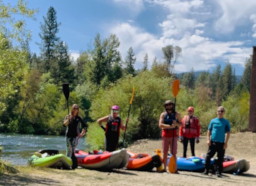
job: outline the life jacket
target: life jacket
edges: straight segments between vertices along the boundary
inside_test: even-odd
[[[180,132],[179,130],[180,136],[182,136],[188,138],[195,138],[200,136],[200,126],[198,118],[194,116],[190,117],[187,115],[185,116],[184,116],[182,120],[182,124],[180,128]]]
[[[119,117],[114,118],[111,116],[109,116],[106,126],[106,133],[105,131],[106,136],[110,136],[114,135],[117,136],[115,135],[119,136],[120,132],[121,122],[121,118]]]
[[[162,137],[177,137],[178,135],[177,130],[178,132],[177,128],[173,128],[175,129],[163,129],[162,132]],[[174,120],[176,120],[176,114],[178,113],[174,112],[176,113],[172,113],[168,114],[167,112],[165,112],[164,117],[164,124],[172,125]]]

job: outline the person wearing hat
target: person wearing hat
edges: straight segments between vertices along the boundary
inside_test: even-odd
[[[192,156],[195,156],[195,142],[198,143],[199,143],[200,131],[200,125],[199,120],[198,118],[194,116],[194,107],[191,106],[187,108],[187,115],[185,115],[182,119],[181,126],[179,130],[179,136],[180,140],[183,144],[183,157],[186,158],[187,156],[187,147],[189,141],[190,145]]]
[[[170,151],[174,158],[177,160],[176,156],[177,152],[178,129],[180,125],[180,115],[175,110],[175,105],[171,100],[167,100],[164,104],[165,111],[161,113],[158,126],[162,129],[162,138],[163,156],[163,160],[164,168],[165,172],[166,170],[167,164],[166,166],[167,160],[168,151],[170,148]]]
[[[222,176],[223,164],[224,157],[227,147],[230,135],[230,131],[231,129],[230,124],[228,120],[224,118],[225,110],[223,106],[221,106],[217,108],[217,117],[211,120],[211,121],[208,127],[207,136],[207,143],[209,147],[208,150],[205,160],[205,170],[203,174],[208,175],[210,167],[210,163],[211,159],[215,154],[217,151],[217,156],[218,158],[216,164],[217,164],[216,173],[217,176],[220,177]]]
[[[120,117],[119,118],[119,113],[120,107],[117,105],[113,105],[111,108],[111,114],[103,117],[97,120],[97,121],[100,126],[105,132],[105,150],[111,152],[116,150],[118,146],[120,131],[120,129],[124,130],[125,128]],[[105,127],[101,124],[104,122],[106,123]]]
[[[75,149],[78,144],[78,140],[79,138],[84,136],[86,132],[88,127],[87,125],[82,119],[79,115],[79,107],[77,104],[73,104],[72,106],[71,113],[65,117],[63,124],[63,125],[67,127],[66,130],[66,138],[67,152],[67,156],[71,158],[73,163],[72,165],[72,169],[73,169],[77,168],[77,160],[75,156]],[[82,130],[80,133],[80,122],[82,126]]]

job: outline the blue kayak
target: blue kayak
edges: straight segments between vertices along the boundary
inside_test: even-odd
[[[183,171],[197,171],[199,172],[204,170],[205,166],[205,160],[201,158],[197,157],[192,157],[186,158],[178,157],[177,160],[177,169]],[[168,156],[167,162],[167,166],[169,164],[169,160],[171,156]]]
[[[198,157],[194,157],[184,158],[178,157],[177,160],[177,166],[178,170],[193,171],[200,171],[204,170],[205,166],[204,161],[204,159]]]

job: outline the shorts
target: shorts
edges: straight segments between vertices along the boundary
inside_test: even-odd
[[[177,145],[178,137],[162,137],[162,141],[163,153],[166,154],[167,154],[169,149],[170,147],[170,152],[172,155],[176,155],[177,153]]]

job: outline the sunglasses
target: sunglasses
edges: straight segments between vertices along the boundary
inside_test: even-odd
[[[167,104],[164,106],[169,106],[174,104]]]
[[[224,110],[220,110],[220,111],[217,112],[219,113],[224,113]]]
[[[113,110],[113,113],[119,113],[119,111],[117,110]]]

